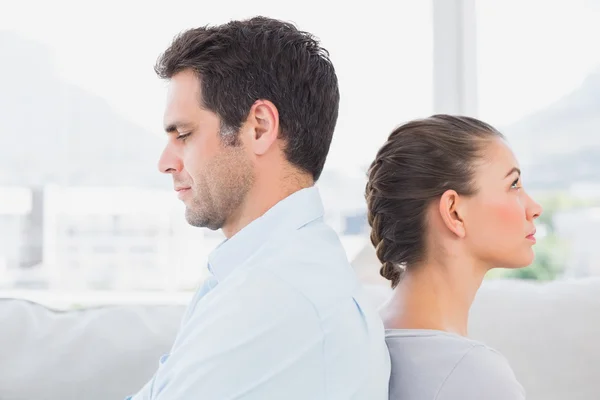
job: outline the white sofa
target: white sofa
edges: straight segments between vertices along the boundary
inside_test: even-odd
[[[178,328],[185,307],[175,306],[141,306],[92,308],[79,311],[55,312],[28,301],[1,299],[0,304],[0,400],[101,400],[122,399],[142,386],[152,375],[156,369],[159,357],[168,350]]]
[[[69,312],[54,312],[36,304],[21,300],[2,299],[0,303],[0,400],[100,400],[121,399],[141,387],[155,371],[159,357],[168,350],[177,330],[184,308],[180,306],[103,307]],[[504,352],[527,391],[529,400],[587,400],[600,399],[600,279],[564,281],[544,284],[509,281],[488,281],[483,285],[472,310],[471,335]],[[374,303],[380,303],[388,294],[387,289],[373,285],[369,289]]]

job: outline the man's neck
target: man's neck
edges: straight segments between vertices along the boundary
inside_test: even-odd
[[[226,237],[230,238],[256,219],[260,217],[279,202],[296,192],[314,185],[312,178],[304,175],[297,174],[293,176],[287,175],[276,181],[270,181],[263,182],[257,181],[236,213],[230,217],[227,223],[223,226],[222,230]]]

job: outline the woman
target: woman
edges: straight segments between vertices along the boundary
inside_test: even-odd
[[[410,122],[393,131],[371,165],[366,192],[371,239],[382,266],[380,273],[392,282],[393,294],[381,310],[387,332],[386,338],[392,361],[390,400],[501,400],[524,399],[525,395],[507,361],[497,352],[483,344],[467,338],[468,314],[473,300],[486,272],[493,268],[522,268],[533,262],[534,222],[543,210],[523,189],[518,163],[501,133],[487,124],[472,118],[443,115],[438,115]]]

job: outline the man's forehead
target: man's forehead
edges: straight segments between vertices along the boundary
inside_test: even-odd
[[[184,125],[189,124],[191,120],[201,112],[201,106],[199,84],[198,80],[176,74],[169,82],[167,93],[167,99],[163,119],[164,124],[166,128],[173,125],[180,127]]]
[[[200,85],[198,80],[194,76],[188,77],[176,74],[169,80],[167,88],[167,104],[183,102],[194,102],[199,103],[200,97]]]

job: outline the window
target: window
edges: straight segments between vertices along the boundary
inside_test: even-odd
[[[542,1],[508,1],[478,0],[477,5],[479,111],[480,117],[501,129],[507,136],[522,165],[524,184],[528,191],[546,208],[540,222],[545,234],[536,247],[537,259],[534,267],[512,272],[521,278],[546,279],[600,275],[600,269],[596,260],[600,259],[600,253],[593,239],[600,224],[598,209],[600,205],[600,87],[600,52],[596,51],[600,34],[600,3],[584,0],[554,2]]]
[[[376,0],[355,11],[345,10],[341,19],[339,4],[307,0],[299,8],[274,0],[228,2],[224,7],[183,0],[168,5],[143,2],[106,2],[97,7],[66,0],[48,2],[39,0],[25,3],[13,2],[11,14],[0,14],[0,45],[5,58],[20,61],[0,64],[0,187],[18,188],[9,195],[12,204],[6,204],[0,195],[0,214],[17,215],[1,228],[20,230],[22,213],[36,213],[42,258],[31,272],[45,291],[85,290],[92,291],[117,290],[136,291],[161,289],[173,291],[193,290],[202,276],[208,253],[223,240],[223,234],[189,227],[184,221],[183,208],[172,191],[171,179],[158,173],[156,165],[163,144],[162,121],[165,85],[154,74],[153,63],[177,33],[188,28],[262,14],[290,21],[319,37],[336,65],[342,96],[337,130],[320,186],[330,221],[340,232],[351,259],[368,242],[364,227],[364,170],[390,131],[406,120],[432,113],[432,13],[430,1],[412,0],[392,3]],[[22,268],[23,263],[14,247],[27,245],[4,241],[0,247],[0,267],[4,271]],[[20,288],[18,279],[4,279],[0,284],[7,290]],[[28,209],[27,203],[34,193],[36,199]],[[11,232],[3,232],[1,237],[11,237]]]

